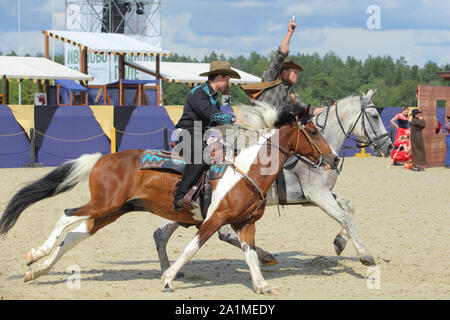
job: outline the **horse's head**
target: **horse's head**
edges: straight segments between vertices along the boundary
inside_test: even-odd
[[[285,128],[290,131],[289,144],[289,151],[303,159],[304,157],[316,166],[324,166],[329,169],[335,169],[339,161],[339,157],[333,149],[329,145],[309,117],[309,111],[297,105],[288,105],[279,112],[278,120],[275,122],[275,126],[281,129]]]
[[[353,133],[358,139],[362,141],[374,151],[377,156],[384,155],[384,156],[389,155],[392,149],[392,142],[389,136],[378,112],[373,102],[373,96],[377,89],[373,90],[370,90],[360,98],[361,119],[359,119],[358,123],[355,127]]]

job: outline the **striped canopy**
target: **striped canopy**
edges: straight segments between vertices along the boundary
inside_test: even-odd
[[[57,39],[81,48],[87,48],[89,52],[100,54],[104,53],[109,54],[148,55],[153,56],[158,54],[162,56],[170,56],[170,52],[159,48],[144,41],[148,37],[135,35],[128,35],[115,33],[83,32],[73,31],[43,30],[44,34]]]

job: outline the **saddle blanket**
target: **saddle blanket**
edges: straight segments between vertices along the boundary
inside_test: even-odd
[[[166,170],[175,172],[183,174],[186,163],[182,157],[172,157],[171,151],[151,149],[142,151],[140,158],[140,170],[145,170],[149,169],[154,170]],[[224,163],[210,165],[210,175],[209,179],[212,180],[220,179],[223,175],[228,164]]]

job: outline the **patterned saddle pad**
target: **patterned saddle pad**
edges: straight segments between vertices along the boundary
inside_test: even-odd
[[[167,170],[183,174],[186,163],[183,158],[179,157],[172,157],[171,151],[151,149],[142,151],[140,158],[140,169],[143,170],[151,169],[152,170]],[[215,164],[210,167],[210,180],[214,180],[222,178],[224,172],[227,165],[225,162],[220,164]]]

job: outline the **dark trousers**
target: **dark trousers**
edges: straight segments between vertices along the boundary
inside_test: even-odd
[[[186,160],[190,160],[190,162],[185,165],[184,173],[181,180],[177,183],[175,191],[175,195],[174,200],[176,201],[183,198],[187,194],[191,187],[195,185],[201,176],[203,172],[209,169],[210,165],[203,162],[203,154],[201,159],[202,159],[201,163],[197,164],[194,163],[194,144],[195,142],[193,138],[191,141],[191,155],[190,159],[184,159]],[[201,151],[203,152],[206,147],[206,143],[202,141]]]
[[[204,171],[208,169],[210,165],[204,164],[186,164],[183,176],[181,180],[177,183],[176,187],[175,196],[175,200],[178,200],[184,197],[190,189],[199,179]]]

